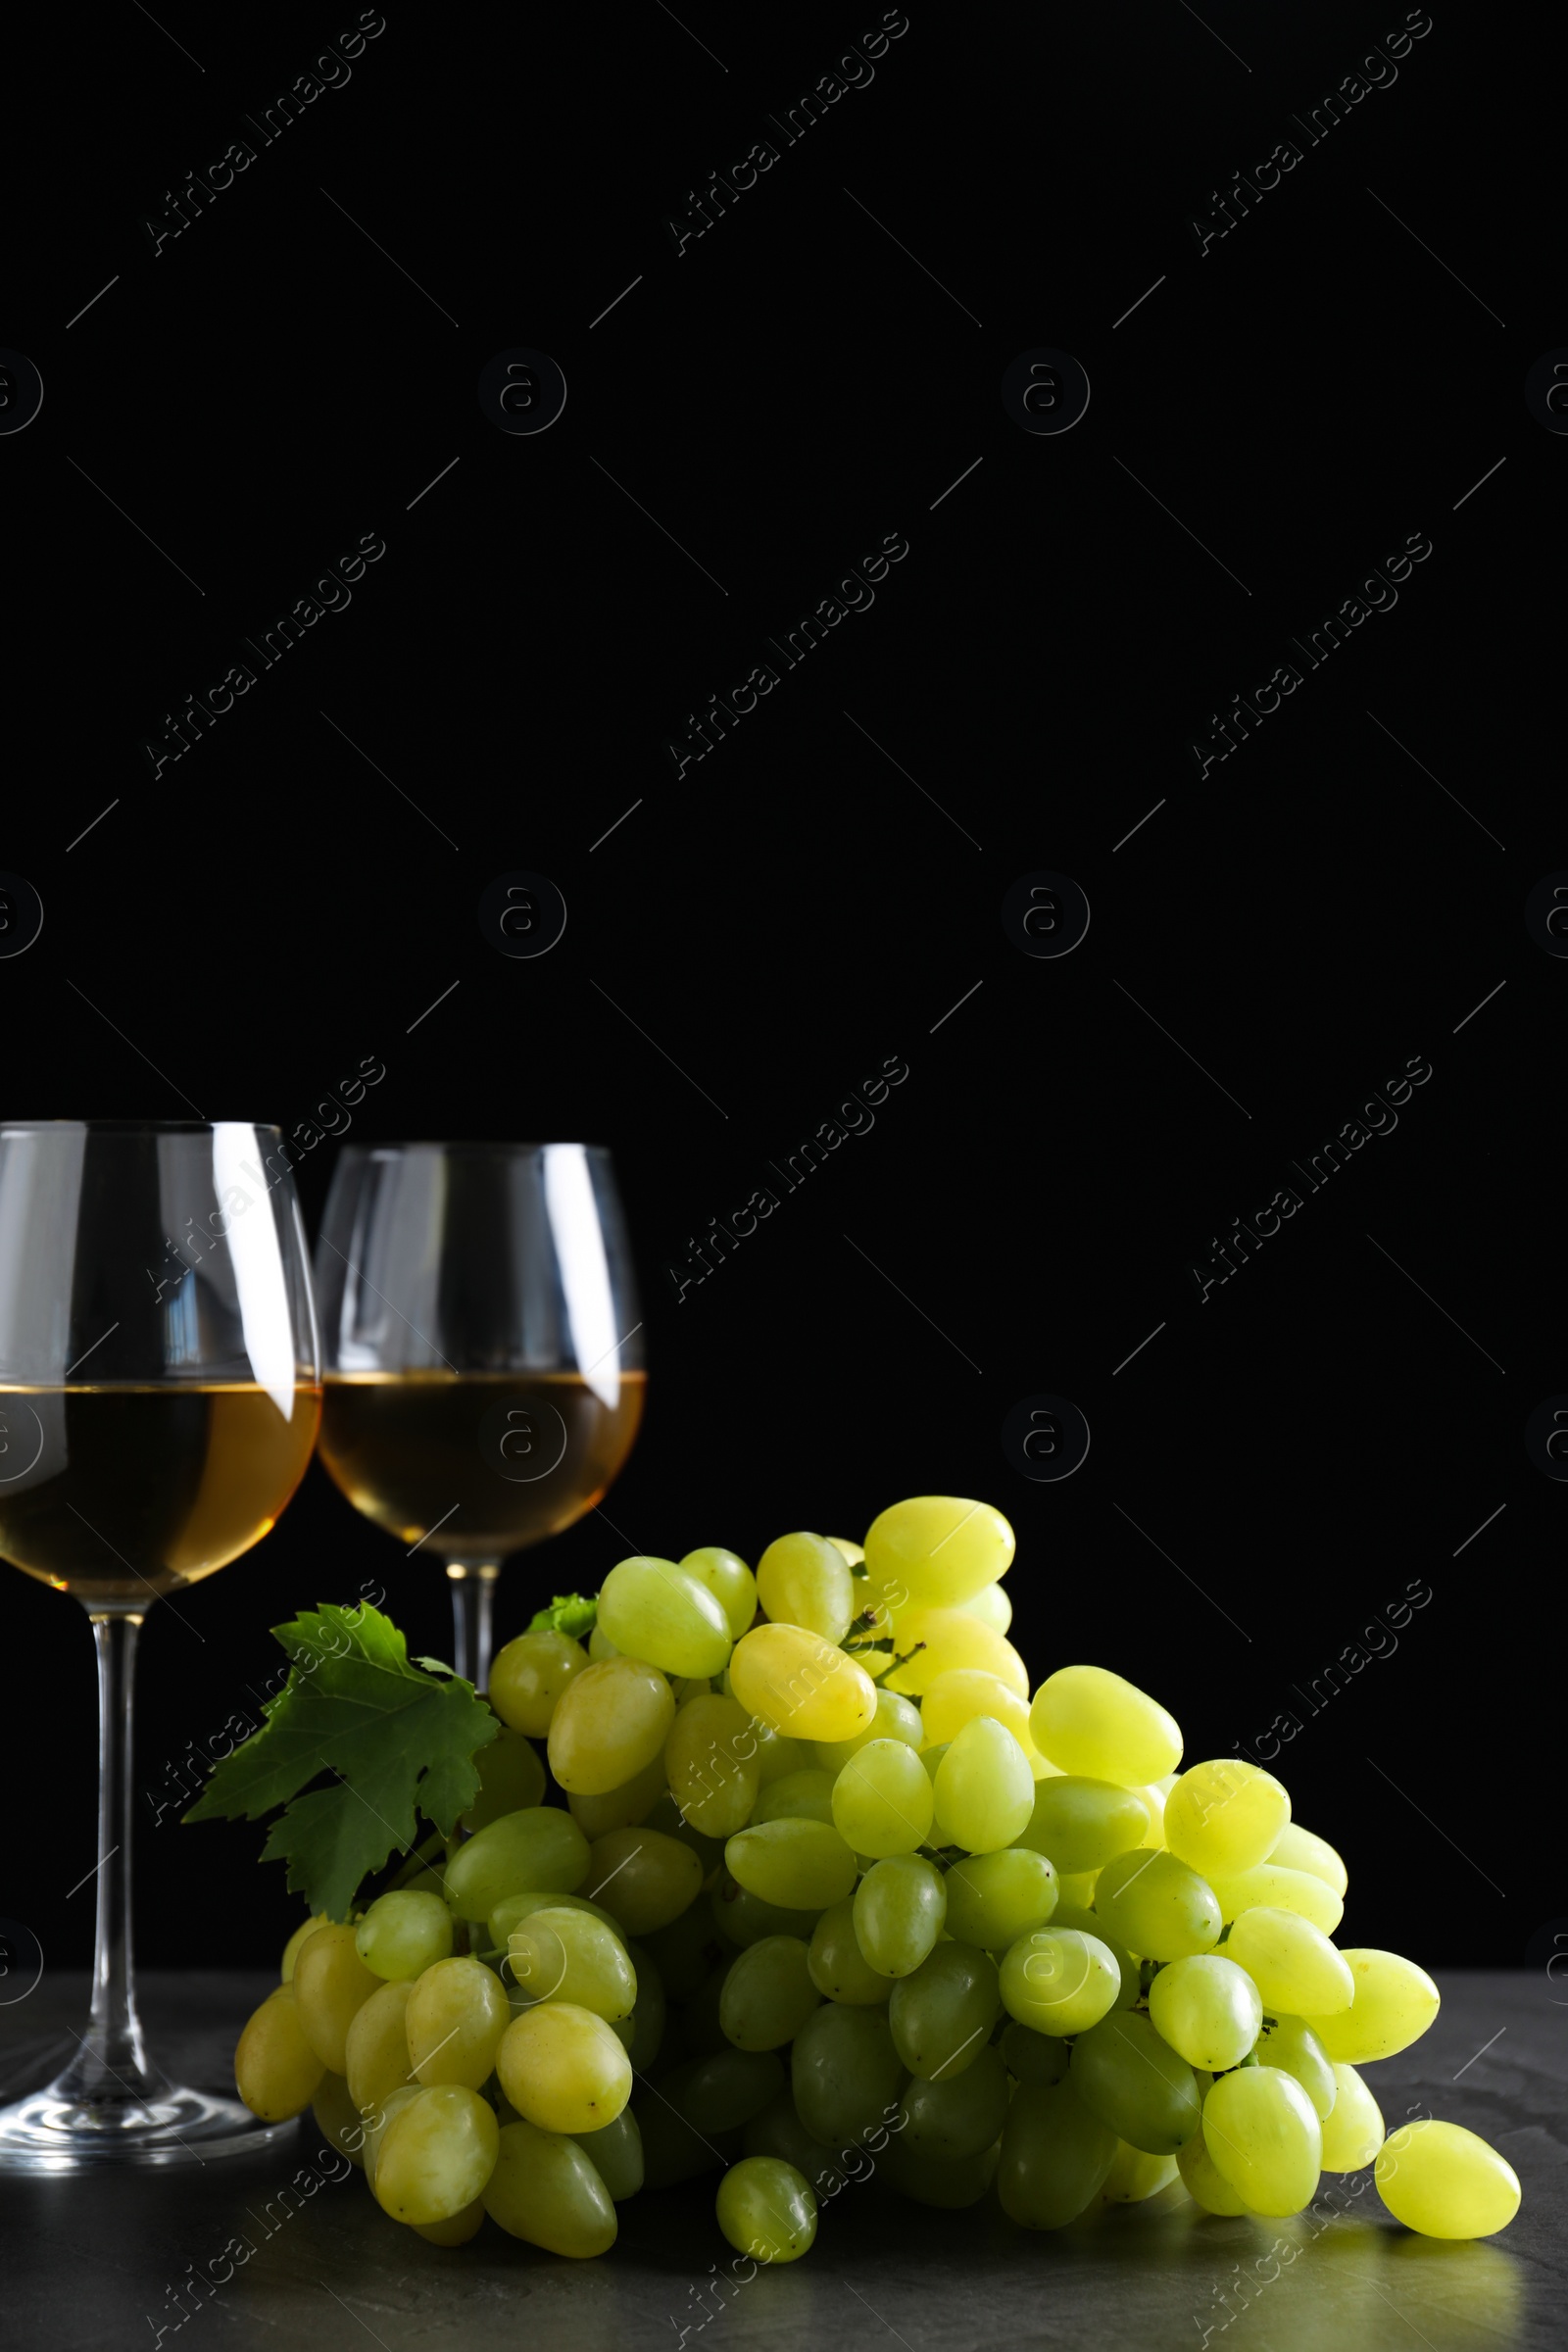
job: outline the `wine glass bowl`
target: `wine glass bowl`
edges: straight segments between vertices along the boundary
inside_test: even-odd
[[[640,1425],[646,1381],[640,1316],[623,1218],[609,1152],[584,1144],[414,1143],[344,1148],[335,1166],[316,1256],[324,1366],[320,1459],[356,1508],[415,1551],[442,1560],[453,1589],[457,1670],[482,1688],[488,1672],[491,1598],[503,1558],[561,1532],[597,1503],[622,1466]]]
[[[240,1123],[0,1122],[0,1556],[83,1604],[93,1625],[99,1674],[100,1776],[95,1961],[90,2021],[71,2062],[48,2085],[0,2109],[0,2166],[55,2171],[106,2160],[168,2164],[267,2144],[283,2127],[262,2125],[233,2097],[171,2085],[148,2057],[135,2003],[130,1912],[132,1670],[137,1630],[156,1599],[197,1583],[251,1547],[272,1527],[308,1465],[319,1418],[318,1345],[307,1250],[287,1158],[277,1129]]]

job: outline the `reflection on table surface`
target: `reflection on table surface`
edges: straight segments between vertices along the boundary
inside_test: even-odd
[[[1537,1978],[1499,1973],[1441,1977],[1446,2009],[1428,2038],[1375,2076],[1391,2127],[1414,2103],[1484,2132],[1519,2171],[1526,2198],[1517,2222],[1494,2241],[1446,2243],[1414,2237],[1387,2216],[1369,2176],[1326,2176],[1310,2212],[1280,2221],[1201,2215],[1177,2183],[1140,2206],[1108,2206],[1063,2231],[1019,2231],[988,2200],[969,2212],[934,2212],[896,2197],[873,2163],[822,2209],[815,2247],[799,2265],[755,2272],[723,2243],[713,2220],[714,2176],[622,2203],[617,2246],[600,2261],[573,2265],[486,2229],[468,2247],[445,2252],[397,2228],[375,2205],[363,2180],[303,2121],[296,2145],[174,2175],[0,2180],[9,2336],[58,2352],[94,2352],[161,2328],[185,2351],[338,2351],[365,2338],[394,2352],[490,2352],[513,2335],[535,2352],[674,2352],[679,2345],[787,2352],[1559,2352],[1567,2180],[1559,2132],[1568,2102],[1568,2033]],[[261,1975],[151,1975],[146,2005],[192,2080],[223,2075],[238,2027],[269,1985]],[[0,2077],[12,2073],[24,2041],[74,2015],[80,1980],[47,1970],[34,1994],[0,2010]]]

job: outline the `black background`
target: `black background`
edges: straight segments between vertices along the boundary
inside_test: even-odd
[[[501,1632],[634,1549],[760,1548],[795,1525],[858,1536],[888,1500],[932,1490],[994,1499],[1017,1527],[1013,1631],[1036,1678],[1080,1657],[1111,1664],[1173,1707],[1194,1759],[1250,1742],[1414,1579],[1433,1597],[1278,1759],[1301,1819],[1344,1848],[1353,1880],[1345,1936],[1440,1963],[1510,1961],[1567,1901],[1530,1751],[1554,1722],[1562,1496],[1525,1458],[1526,1413],[1565,1381],[1552,1211],[1565,972],[1526,939],[1522,901],[1560,847],[1560,602],[1544,564],[1568,450],[1526,414],[1528,365],[1567,339],[1553,260],[1555,36],[1444,0],[1398,71],[1201,259],[1186,220],[1404,17],[1398,6],[963,10],[917,4],[874,71],[678,259],[663,223],[881,12],[438,10],[394,0],[351,75],[266,148],[243,125],[356,11],[207,15],[167,4],[20,33],[3,167],[12,249],[0,336],[42,369],[43,412],[0,452],[9,516],[9,747],[0,861],[42,893],[43,935],[0,973],[8,1113],[303,1120],[368,1054],[387,1065],[352,1133],[591,1138],[614,1148],[643,1278],[652,1390],[642,1438],[606,1509],[505,1577]],[[151,1800],[278,1660],[267,1630],[300,1606],[381,1584],[416,1651],[446,1647],[445,1583],[356,1516],[317,1466],[272,1537],[146,1630],[137,1783]],[[89,1628],[73,1603],[17,1575],[6,1592],[6,1896],[59,1964],[88,1953],[94,1740]],[[185,1828],[141,1818],[139,1948],[149,1960],[268,1957],[296,1915],[252,1828]],[[1434,542],[1398,597],[1201,783],[1187,743],[1413,532]],[[1398,1120],[1202,1305],[1186,1269],[1413,1055],[1434,1067]],[[352,596],[156,781],[140,746],[367,531],[387,543]],[[890,532],[909,542],[875,597],[679,780],[663,745]],[[895,1055],[907,1080],[710,1280],[675,1297],[687,1244]],[[1025,958],[1002,933],[1004,893],[1036,867],[1071,874],[1094,909],[1087,940],[1062,962]],[[483,886],[514,866],[557,880],[570,920],[548,957],[506,961],[477,929]],[[569,400],[546,436],[504,437],[478,410],[479,368],[519,343],[560,361]],[[1025,436],[1002,410],[1003,369],[1037,344],[1074,353],[1094,394],[1070,435]],[[1002,1455],[1005,1412],[1036,1391],[1073,1398],[1094,1434],[1074,1478],[1031,1486]],[[140,220],[243,133],[257,161],[155,259]],[[300,1172],[314,1229],[333,1145]]]

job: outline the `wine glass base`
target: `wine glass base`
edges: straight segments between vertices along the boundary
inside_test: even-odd
[[[295,2120],[265,2124],[235,2098],[195,2088],[163,2084],[85,2098],[67,2073],[39,2090],[0,2108],[0,2171],[64,2172],[108,2165],[164,2166],[205,2163],[211,2159],[265,2150],[294,2132]]]

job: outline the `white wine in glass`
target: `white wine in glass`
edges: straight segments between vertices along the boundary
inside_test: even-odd
[[[43,2086],[0,2108],[0,2167],[55,2172],[106,2162],[178,2164],[265,2146],[292,2126],[263,2124],[230,2094],[171,2084],[148,2054],[136,2006],[131,1936],[132,1698],[135,1639],[150,1607],[238,1558],[271,1529],[307,1467],[320,1415],[318,1347],[306,1245],[278,1130],[251,1125],[0,1121],[0,1556],[83,1605],[94,1629],[100,1690],[100,1779],[94,1973],[90,2016],[67,2065]]]
[[[354,1506],[415,1552],[443,1561],[454,1600],[454,1667],[482,1690],[488,1677],[493,1592],[504,1557],[559,1534],[598,1502],[621,1468],[641,1423],[646,1384],[641,1319],[610,1153],[581,1144],[424,1144],[345,1148],[336,1165],[316,1256],[325,1373],[320,1457]]]

